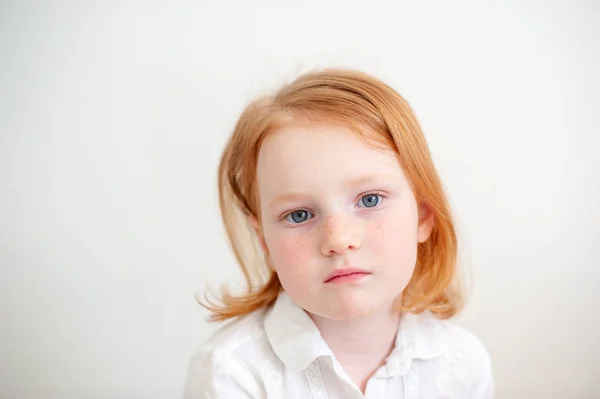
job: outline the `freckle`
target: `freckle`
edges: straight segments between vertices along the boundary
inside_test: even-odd
[[[292,251],[291,251],[294,257],[299,258],[301,258],[306,249],[306,244],[305,244],[300,241],[296,241],[293,246]]]
[[[379,235],[383,234],[382,233],[382,229],[380,224],[375,224],[377,225],[373,226],[374,228],[373,233]]]

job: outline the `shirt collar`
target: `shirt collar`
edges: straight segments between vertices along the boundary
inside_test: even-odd
[[[295,371],[300,372],[316,359],[323,356],[329,356],[333,357],[333,353],[321,336],[318,329],[312,320],[304,310],[295,304],[285,292],[281,292],[272,308],[267,312],[264,323],[265,332],[270,343],[277,356],[286,366]],[[413,359],[431,359],[444,353],[448,344],[448,336],[445,323],[429,312],[415,314],[404,312],[401,318],[395,342],[395,347],[387,359],[385,369],[388,375],[402,375],[409,371]]]
[[[333,356],[333,353],[321,336],[318,329],[312,320],[304,310],[295,304],[285,292],[281,292],[272,308],[266,313],[264,324],[265,332],[270,343],[276,354],[283,363],[292,370],[299,372],[303,370],[312,362],[320,356]]]
[[[386,371],[392,376],[403,375],[409,371],[412,363],[413,359],[431,359],[444,354],[447,350],[449,342],[446,322],[437,318],[430,312],[423,312],[419,314],[404,312],[401,318],[399,328],[397,334],[394,348],[386,361]]]

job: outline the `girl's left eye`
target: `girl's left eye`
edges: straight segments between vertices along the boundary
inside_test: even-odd
[[[359,207],[371,208],[376,206],[380,203],[383,198],[381,195],[375,194],[369,194],[362,196],[358,203]]]

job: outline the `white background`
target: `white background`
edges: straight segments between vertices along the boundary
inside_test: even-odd
[[[333,66],[356,67],[384,79],[409,100],[421,121],[456,214],[463,250],[463,263],[471,269],[474,295],[459,322],[474,331],[486,345],[493,359],[498,398],[592,398],[600,396],[600,302],[597,287],[600,282],[600,162],[596,156],[600,142],[600,4],[592,1],[513,2],[368,2],[246,2],[56,2],[3,1],[0,8],[0,398],[180,398],[188,359],[215,326],[205,323],[206,314],[193,297],[206,286],[240,279],[218,218],[215,168],[225,141],[244,105],[253,97],[273,89],[311,68]]]

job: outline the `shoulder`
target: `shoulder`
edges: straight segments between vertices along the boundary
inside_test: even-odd
[[[185,387],[185,398],[208,398],[225,397],[230,394],[239,397],[254,397],[258,389],[258,382],[254,376],[253,369],[263,361],[269,361],[272,357],[270,347],[264,331],[264,311],[257,311],[247,316],[227,323],[216,330],[212,335],[193,356],[189,364]]]
[[[417,315],[408,315],[404,318],[405,324],[403,331],[407,345],[414,350],[414,357],[421,360],[418,367],[421,381],[426,385],[421,386],[427,397],[468,398],[488,399],[493,397],[493,383],[491,361],[487,350],[483,342],[472,333],[451,320],[441,320],[428,311]]]
[[[264,311],[260,310],[238,319],[229,322],[219,327],[201,347],[198,354],[216,365],[222,364],[232,358],[240,355],[260,344],[266,340],[264,329]]]
[[[424,359],[435,358],[441,356],[451,360],[472,363],[478,365],[489,363],[490,359],[487,351],[481,340],[468,330],[460,326],[453,319],[441,319],[428,311],[417,314],[407,314],[403,316],[400,326],[406,342],[415,347],[415,356]]]
[[[441,366],[444,371],[438,381],[438,386],[443,387],[445,382],[458,383],[464,390],[464,397],[483,398],[492,398],[494,388],[491,359],[487,349],[484,344],[475,334],[451,320],[441,321],[446,337],[446,344],[441,356]]]
[[[466,363],[477,367],[478,368],[490,366],[491,360],[488,352],[482,341],[474,334],[465,328],[460,326],[452,321],[444,321],[448,340],[447,351],[448,354],[452,354]]]

